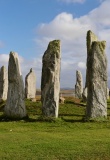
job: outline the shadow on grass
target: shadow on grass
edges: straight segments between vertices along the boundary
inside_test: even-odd
[[[0,122],[12,122],[16,121],[17,123],[17,121],[22,122],[55,122],[56,120],[56,118],[52,117],[47,117],[40,115],[38,116],[40,117],[31,118],[28,116],[25,117],[20,119],[21,118],[17,119],[19,118],[11,118],[7,117],[3,114],[1,115],[0,116]]]
[[[69,117],[74,116],[81,117],[85,115],[83,115],[79,114],[81,115],[77,114],[71,114],[65,113],[63,114],[59,114],[59,116],[71,116]]]
[[[72,104],[77,106],[81,106],[85,107],[87,105],[85,104],[78,103],[71,101],[68,100],[64,103],[67,104]]]
[[[85,119],[85,117],[83,117],[80,119],[69,119],[62,117],[61,119],[66,122],[73,123],[78,122],[82,122],[82,123],[86,122]],[[74,117],[73,116],[73,118],[74,118]]]

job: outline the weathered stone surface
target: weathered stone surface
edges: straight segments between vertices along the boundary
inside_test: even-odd
[[[102,117],[106,117],[107,115],[107,60],[106,56],[105,51],[106,42],[104,41],[101,42],[97,41],[92,43],[91,50],[88,57],[87,67],[88,73],[87,72],[88,76],[87,78],[88,84],[88,90],[87,105],[87,109],[86,111],[87,117],[94,118]]]
[[[82,98],[83,86],[83,82],[82,75],[80,71],[76,71],[76,79],[75,92],[75,97],[80,98]]]
[[[36,94],[36,76],[33,70],[31,69],[33,68],[31,68],[29,73],[26,75],[25,80],[25,96],[27,99],[34,98],[35,98]]]
[[[82,97],[83,101],[83,102],[87,102],[87,87],[83,89]]]
[[[6,100],[7,99],[8,85],[8,75],[7,70],[3,65],[0,70],[0,101]]]
[[[87,60],[88,62],[88,57],[90,53],[92,42],[97,41],[98,41],[98,39],[96,35],[90,30],[88,31],[87,32],[86,40],[87,52]],[[88,77],[87,73],[87,69],[86,71],[86,76],[85,89],[87,86],[87,75]]]
[[[107,88],[107,99],[109,99],[109,88]]]
[[[54,40],[49,43],[48,47],[43,56],[42,63],[43,63],[42,70],[41,88],[41,93],[42,109],[43,115],[47,116],[48,117],[58,117],[59,101],[60,83],[60,66],[61,60],[60,45],[60,41],[58,40]]]
[[[26,116],[26,110],[24,100],[25,96],[24,91],[24,87],[21,73],[20,68],[19,61],[17,53],[13,52],[10,52],[9,58],[8,71],[8,83],[9,83],[8,87],[8,91],[7,102],[5,108],[5,114],[7,117],[14,118],[18,118],[16,119],[22,118]]]

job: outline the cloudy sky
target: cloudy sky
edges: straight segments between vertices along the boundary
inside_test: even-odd
[[[61,39],[61,52],[62,56],[61,63],[61,88],[66,87],[74,88],[76,81],[76,70],[80,70],[83,75],[83,80],[85,83],[86,59],[87,52],[86,49],[86,34],[89,29],[97,35],[99,40],[105,40],[107,43],[106,51],[108,62],[108,83],[110,88],[110,58],[109,54],[110,50],[110,0],[0,0],[0,67],[4,65],[7,67],[8,63],[9,55],[10,51],[14,51],[18,53],[20,59],[21,69],[24,78],[31,68],[33,68],[36,74],[37,80],[37,88],[40,88],[41,75],[42,63],[42,57],[44,53],[47,48],[49,41],[56,39]]]

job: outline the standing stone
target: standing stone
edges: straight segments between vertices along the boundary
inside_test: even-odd
[[[36,95],[36,77],[34,71],[31,69],[33,68],[31,68],[29,73],[26,75],[25,80],[25,97],[28,99],[34,99]]]
[[[0,72],[0,101],[3,101],[7,99],[8,85],[8,74],[6,68],[3,66],[2,65]]]
[[[83,86],[83,82],[82,75],[80,71],[76,71],[76,79],[75,92],[75,97],[79,98],[80,100],[82,98]]]
[[[48,117],[58,117],[59,102],[60,84],[60,66],[61,60],[60,45],[60,41],[58,40],[54,40],[49,43],[48,47],[43,56],[42,61],[43,64],[42,69],[41,87],[41,93],[42,109],[43,115],[47,116]]]
[[[96,35],[90,30],[87,32],[86,40],[87,52],[87,62],[88,60],[88,59],[90,52],[92,44],[92,42],[97,41],[98,41],[98,39]],[[87,75],[88,77],[87,73],[87,69],[86,71],[86,76],[85,89],[87,86]]]
[[[107,60],[106,56],[105,51],[106,42],[104,41],[101,42],[97,41],[98,42],[93,42],[92,44],[90,53],[88,57],[87,67],[88,73],[87,72],[88,76],[87,78],[88,86],[88,91],[87,104],[87,108],[86,113],[88,118],[94,118],[103,117],[107,117]]]
[[[9,80],[8,93],[7,102],[5,108],[5,114],[7,117],[20,119],[21,118],[25,117],[26,115],[26,110],[24,100],[25,97],[24,92],[24,88],[23,81],[20,69],[19,61],[17,53],[13,52],[10,52],[9,58],[8,71],[8,82]]]

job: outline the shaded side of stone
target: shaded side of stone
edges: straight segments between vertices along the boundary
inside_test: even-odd
[[[0,70],[0,101],[3,101],[7,99],[8,85],[8,75],[7,70],[3,65]]]
[[[79,98],[80,100],[82,98],[83,86],[83,82],[82,75],[80,71],[76,71],[76,79],[75,92],[75,97]]]
[[[83,89],[82,98],[83,102],[87,102],[87,87]]]
[[[36,76],[33,70],[31,68],[30,71],[26,76],[25,79],[25,97],[28,99],[32,99],[33,97],[33,100],[36,96]]]
[[[8,89],[8,93],[7,100],[4,112],[7,117],[12,118],[20,119],[24,117],[26,117],[27,114],[26,111],[24,99],[25,98],[24,91],[24,86],[22,77],[20,69],[19,61],[17,53],[13,52],[10,52],[9,58],[8,71],[8,84],[9,82]]]
[[[41,93],[42,109],[43,115],[47,116],[48,117],[58,117],[59,102],[60,84],[60,66],[61,60],[60,45],[60,41],[58,40],[54,40],[49,43],[48,47],[43,56],[42,61],[42,70],[41,87]]]
[[[105,52],[105,48],[106,42],[104,41],[100,42],[96,41],[98,42],[93,42],[92,45],[90,53],[88,57],[87,67],[88,69],[88,75],[87,79],[88,83],[88,91],[87,104],[87,108],[86,113],[87,117],[94,118],[103,117],[107,117],[107,60]]]

